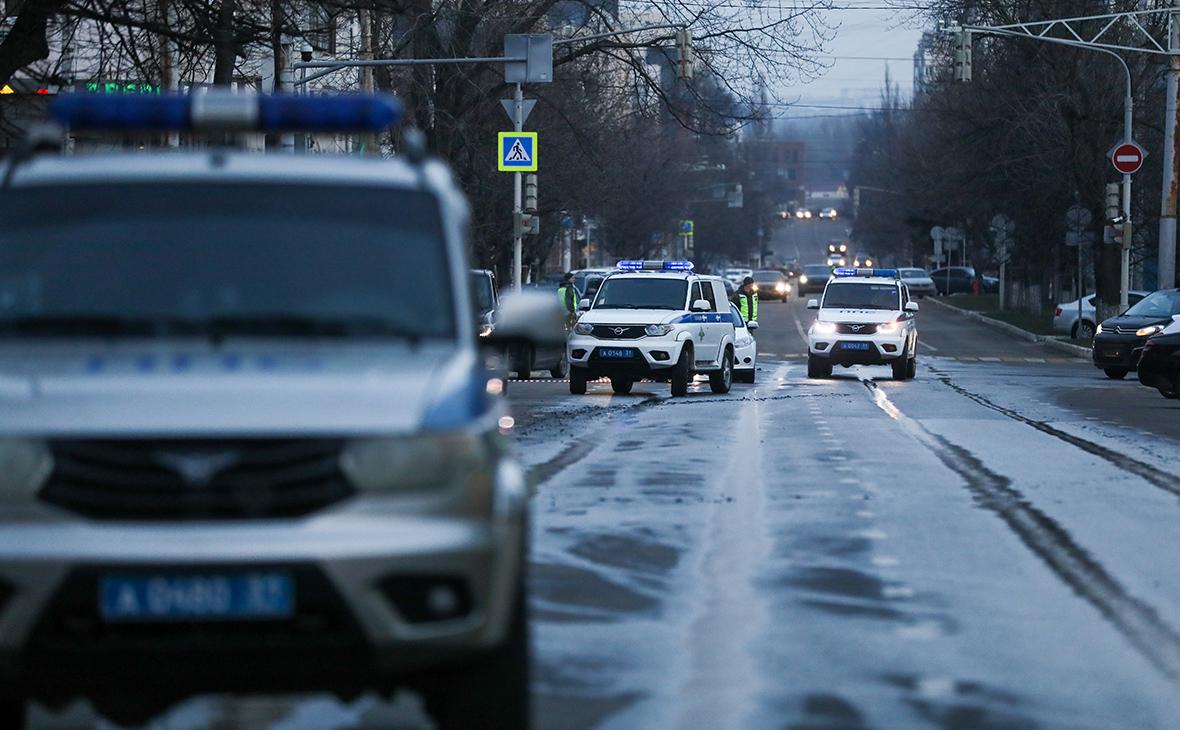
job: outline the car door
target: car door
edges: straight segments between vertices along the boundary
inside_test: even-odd
[[[723,285],[718,281],[707,280],[702,282],[702,291],[712,306],[712,312],[710,318],[708,339],[713,359],[720,362],[722,354],[722,344],[727,338],[732,341],[734,333],[733,323],[729,313],[730,303],[726,297]]]

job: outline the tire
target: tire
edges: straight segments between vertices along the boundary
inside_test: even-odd
[[[832,371],[832,367],[831,363],[809,354],[808,359],[808,378],[813,379],[827,379],[831,377]]]
[[[550,374],[552,378],[560,380],[566,378],[569,372],[570,368],[564,354],[563,354],[556,365],[550,369]]]
[[[1074,325],[1073,332],[1074,339],[1085,341],[1092,341],[1095,334],[1095,327],[1091,322],[1083,321]]]
[[[576,367],[571,367],[569,373],[569,387],[571,395],[585,395],[587,391],[587,374],[584,369]]]
[[[756,368],[751,368],[747,370],[735,370],[733,378],[734,382],[748,384],[752,384],[756,382]]]
[[[529,696],[529,640],[527,596],[522,573],[509,630],[502,645],[482,655],[465,666],[441,672],[431,678],[424,696],[427,712],[435,719],[437,730],[528,730],[532,727]]]
[[[908,370],[908,358],[898,358],[891,361],[892,373],[893,380],[905,380]]]
[[[1167,399],[1176,399],[1180,397],[1175,390],[1170,390],[1163,388],[1157,388],[1157,389],[1161,396]]]
[[[715,373],[710,373],[709,378],[711,391],[715,394],[724,394],[729,393],[732,385],[734,372],[734,357],[733,350],[727,347],[723,358],[721,370]]]
[[[512,365],[512,369],[517,375],[517,379],[522,380],[529,380],[535,363],[535,352],[531,347],[527,347],[518,353]]]
[[[1129,370],[1118,368],[1105,368],[1104,372],[1108,378],[1115,380],[1121,380],[1128,374]]]
[[[683,397],[687,395],[692,359],[692,350],[691,346],[685,345],[682,349],[680,357],[676,365],[673,366],[670,373],[670,387],[672,397]]]
[[[906,369],[906,379],[911,380],[916,377],[916,356],[908,358]]]
[[[626,395],[631,393],[634,381],[629,378],[621,377],[612,377],[610,380],[614,394]]]

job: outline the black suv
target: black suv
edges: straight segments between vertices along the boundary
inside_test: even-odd
[[[1147,338],[1159,332],[1172,322],[1172,316],[1180,313],[1180,289],[1168,289],[1153,292],[1120,315],[1106,320],[1100,324],[1094,337],[1092,352],[1093,363],[1112,379],[1120,379],[1137,369]]]
[[[938,294],[943,295],[959,293],[973,293],[972,281],[977,277],[974,267],[957,266],[936,269],[930,273],[930,277],[934,282]]]
[[[1165,398],[1177,398],[1180,394],[1180,332],[1173,331],[1157,334],[1147,339],[1138,368],[1138,378],[1143,385],[1157,388]]]

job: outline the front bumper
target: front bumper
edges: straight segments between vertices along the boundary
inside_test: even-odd
[[[870,336],[861,336],[841,334],[834,334],[829,336],[812,334],[809,337],[809,355],[827,359],[834,364],[843,365],[862,364],[866,365],[887,364],[899,359],[907,357],[906,344],[907,335],[887,336],[876,335]]]
[[[503,460],[495,469],[495,505],[490,515],[407,513],[404,497],[360,496],[306,518],[240,521],[161,522],[91,521],[32,503],[6,510],[0,530],[0,584],[10,588],[0,603],[0,679],[25,693],[52,702],[145,686],[187,694],[211,691],[355,691],[396,680],[422,668],[463,659],[498,644],[506,634],[515,602],[526,538],[527,485],[518,464]],[[228,574],[278,569],[291,575],[295,589],[293,616],[274,620],[147,621],[108,623],[99,615],[97,585],[102,576],[113,572],[149,575],[195,573]],[[456,586],[462,608],[443,620],[426,619],[416,611],[422,597],[404,592],[404,586],[436,586],[445,580]]]
[[[1116,335],[1100,334],[1095,336],[1092,348],[1092,361],[1095,366],[1101,369],[1125,369],[1131,371],[1136,370],[1143,351],[1146,338],[1129,335]]]
[[[570,366],[587,370],[588,377],[621,376],[635,378],[659,378],[667,376],[668,370],[674,366],[679,359],[685,340],[673,339],[674,334],[662,337],[647,337],[623,340],[607,340],[591,336],[573,335],[567,341],[566,353]],[[629,356],[624,358],[604,357],[604,351],[629,350]]]

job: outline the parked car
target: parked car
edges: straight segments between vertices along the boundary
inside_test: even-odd
[[[753,276],[757,289],[757,294],[760,299],[767,299],[778,298],[785,302],[789,299],[791,291],[788,279],[779,270],[762,270],[754,272]]]
[[[1167,289],[1151,293],[1121,315],[1106,320],[1097,327],[1093,342],[1092,355],[1093,363],[1112,379],[1120,379],[1137,369],[1147,338],[1160,332],[1171,323],[1174,315],[1180,314],[1180,289]]]
[[[823,263],[804,266],[801,274],[797,280],[797,290],[800,297],[810,293],[822,293],[831,275],[831,268]]]
[[[1090,294],[1083,298],[1082,302],[1080,326],[1078,314],[1078,299],[1067,302],[1058,303],[1055,309],[1052,324],[1054,331],[1067,334],[1074,338],[1088,342],[1092,340],[1096,327],[1096,294]],[[1148,294],[1143,291],[1131,291],[1128,295],[1129,305],[1135,305]]]
[[[1165,397],[1171,399],[1180,397],[1180,316],[1175,316],[1172,323],[1156,334],[1149,337],[1144,344],[1144,349],[1138,367],[1138,378],[1143,385],[1156,388]]]
[[[938,294],[943,295],[959,293],[969,293],[973,292],[972,281],[976,276],[974,267],[962,266],[955,267],[945,267],[934,270],[930,275],[934,282]]]
[[[936,294],[936,289],[935,284],[931,276],[925,269],[917,268],[903,268],[899,270],[899,276],[906,285],[911,296],[915,298],[922,298]]]

